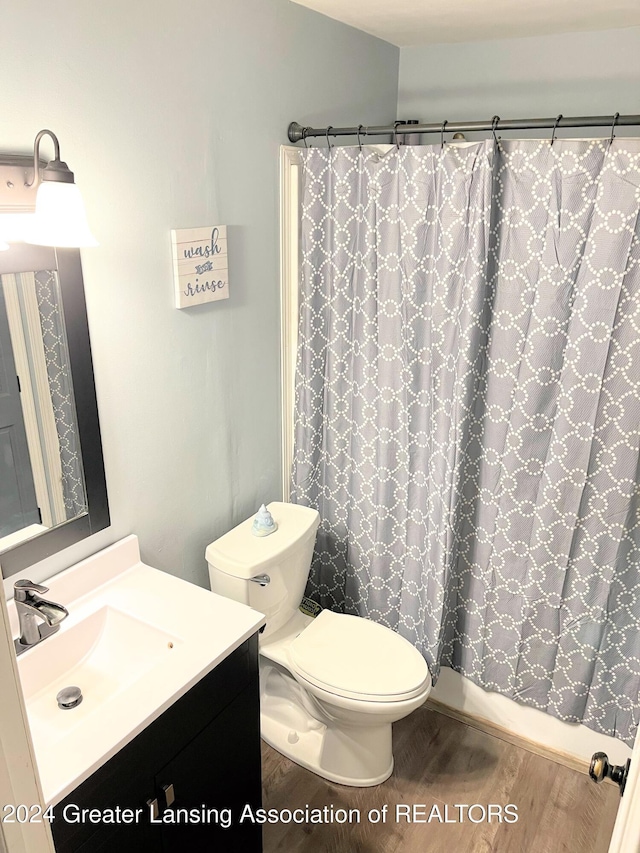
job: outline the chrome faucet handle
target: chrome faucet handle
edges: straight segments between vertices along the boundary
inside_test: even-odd
[[[45,594],[50,589],[45,586],[33,582],[27,579],[23,579],[15,582],[14,585],[14,596],[16,601],[25,602],[29,599],[29,593]]]
[[[15,641],[16,654],[21,654],[57,631],[61,622],[70,614],[64,606],[42,598],[37,595],[49,592],[47,587],[33,582],[27,579],[14,582],[14,599],[19,623],[20,635]]]

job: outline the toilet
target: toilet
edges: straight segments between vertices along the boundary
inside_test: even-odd
[[[252,517],[207,546],[206,553],[212,591],[246,604],[266,615],[267,621],[259,646],[261,733],[264,740],[290,759],[334,783],[362,787],[378,785],[393,772],[392,723],[406,716],[424,703],[431,689],[431,677],[422,655],[406,640],[388,628],[361,617],[323,610],[314,619],[298,610],[307,583],[319,520],[316,509],[275,501],[267,506],[278,528],[272,534],[263,537],[252,535]]]

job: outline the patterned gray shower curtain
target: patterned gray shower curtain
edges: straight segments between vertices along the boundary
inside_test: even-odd
[[[395,629],[422,650],[435,680],[441,665],[451,666],[478,684],[566,720],[580,722],[631,743],[637,729],[640,662],[640,139],[509,141],[380,149],[336,148],[303,151],[302,264],[292,500],[318,508],[322,519],[307,593],[324,607],[365,616]]]

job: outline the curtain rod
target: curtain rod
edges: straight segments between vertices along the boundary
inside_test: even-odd
[[[379,136],[383,135],[468,132],[508,130],[550,129],[585,127],[609,127],[613,130],[616,126],[631,126],[640,125],[640,115],[621,115],[609,116],[558,117],[548,118],[522,119],[501,119],[497,116],[488,121],[428,123],[414,123],[398,122],[388,126],[331,127],[322,128],[304,127],[294,121],[288,126],[288,139],[293,143],[313,137],[344,136]]]

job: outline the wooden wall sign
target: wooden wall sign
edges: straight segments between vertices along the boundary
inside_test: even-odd
[[[172,240],[175,292],[175,307],[180,309],[229,297],[227,238],[226,226],[208,226],[199,228],[171,230]]]

